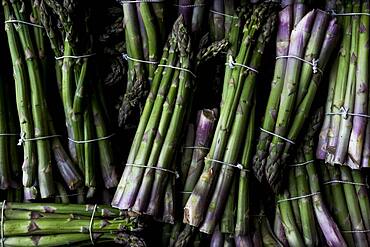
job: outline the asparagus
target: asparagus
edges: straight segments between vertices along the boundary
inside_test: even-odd
[[[172,33],[169,38],[170,48],[169,54],[165,49],[162,59],[162,63],[169,64],[164,70],[162,65],[157,69],[152,86],[153,94],[149,95],[130,153],[127,164],[134,164],[153,166],[163,169],[171,169],[173,154],[173,148],[176,148],[182,126],[186,111],[192,86],[191,75],[188,71],[183,71],[190,69],[191,64],[189,51],[190,47],[190,41],[187,36],[182,16],[175,23]],[[125,170],[119,187],[113,200],[112,205],[120,208],[129,208],[133,207],[136,211],[143,212],[158,217],[161,203],[168,179],[164,171],[150,168],[145,169],[138,167],[128,165]],[[181,67],[182,69],[174,70],[171,66]],[[162,78],[162,71],[166,72]]]
[[[356,84],[356,78],[357,62],[359,54],[359,48],[358,50],[359,42],[359,18],[353,18],[351,23],[352,29],[350,55],[351,56],[348,71],[347,85],[346,90],[345,99],[343,105],[346,109],[351,109],[351,112],[354,107],[354,103],[355,99],[354,95]],[[348,150],[349,146],[350,133],[352,128],[352,117],[347,117],[340,120],[340,123],[338,137],[337,146],[335,154],[333,158],[332,163],[343,164],[346,162],[347,156],[346,150]],[[356,1],[353,5],[353,11],[360,11],[360,1]]]
[[[203,219],[203,214],[207,206],[205,198],[210,192],[211,186],[213,183],[219,172],[220,164],[211,160],[221,160],[224,154],[228,139],[229,131],[231,131],[233,118],[234,119],[239,98],[242,91],[244,79],[238,77],[242,72],[241,67],[235,67],[232,71],[232,75],[229,80],[225,75],[225,81],[228,85],[223,95],[225,95],[222,109],[212,143],[210,151],[205,162],[205,166],[203,172],[185,206],[184,219],[184,223],[185,223],[195,226],[199,226]],[[267,14],[267,5],[259,5],[250,20],[246,23],[244,32],[243,43],[246,42],[247,46],[242,46],[236,59],[236,63],[243,64],[247,63],[248,59],[252,52],[252,44],[247,42],[254,37],[261,24],[260,16]],[[234,26],[233,32],[238,32],[238,26]],[[234,162],[236,159],[230,156],[230,161]],[[234,152],[229,152],[234,156]],[[247,92],[244,96],[248,96]],[[225,162],[229,163],[227,159]],[[242,69],[246,72],[245,68]]]
[[[284,82],[283,77],[284,79],[285,74],[287,59],[278,59],[275,64],[275,69],[271,87],[270,95],[268,100],[264,117],[264,120],[262,124],[262,128],[268,131],[273,131],[275,124],[279,102],[280,102],[279,97],[283,88]],[[293,15],[292,10],[292,6],[288,4],[283,10],[279,12],[279,24],[277,33],[276,50],[276,56],[283,56],[288,55],[289,47],[289,42],[290,34],[292,27],[292,21]],[[253,169],[256,176],[260,181],[264,177],[265,159],[268,153],[267,148],[271,140],[272,136],[264,132],[260,132],[257,146],[256,155],[254,156],[254,160]]]
[[[299,76],[298,70],[299,72],[303,63],[299,60],[294,58],[287,58],[286,72],[284,79],[284,84],[280,99],[280,105],[277,114],[276,123],[274,133],[281,136],[286,136],[288,129],[288,123],[290,120],[292,113],[292,106],[296,97],[295,91],[298,84]],[[315,17],[316,11],[311,11],[299,22],[292,32],[290,39],[291,40],[288,55],[302,57],[304,53],[304,49],[308,41],[310,33]],[[266,176],[269,183],[274,187],[275,173],[279,168],[273,166],[275,157],[279,155],[279,151],[284,145],[284,141],[275,136],[272,139],[269,149],[270,154],[267,159],[266,166]]]
[[[147,159],[149,150],[139,152],[140,148],[142,150],[146,148],[144,145],[151,146],[151,141],[149,138],[154,130],[146,129],[148,122],[153,111],[158,111],[157,115],[161,110],[160,106],[164,102],[163,98],[167,91],[166,89],[173,72],[173,69],[160,66],[155,73],[155,75],[149,94],[147,98],[143,112],[133,141],[131,147],[127,160],[128,165],[137,162],[136,154],[141,153]],[[112,206],[118,206],[124,208],[129,208],[134,204],[139,184],[137,184],[137,180],[142,176],[143,171],[130,166],[126,166],[123,173],[114,198],[112,202]],[[175,51],[177,45],[177,41],[173,33],[173,37],[169,37],[168,42],[164,49],[160,64],[161,65],[174,65]],[[131,184],[129,178],[133,176],[138,176],[131,181],[135,182]],[[155,124],[158,119],[152,118],[151,124]],[[124,196],[126,190],[131,192],[127,195]],[[143,140],[144,134],[149,137]],[[163,73],[164,78],[164,82],[161,83]],[[142,157],[141,159],[145,161]]]
[[[343,106],[344,100],[345,91],[347,83],[348,69],[349,61],[350,57],[349,50],[350,52],[352,30],[351,27],[351,17],[343,17],[342,23],[344,32],[344,36],[340,48],[340,55],[338,65],[338,69],[337,80],[335,84],[333,102],[331,108],[331,112],[335,112],[339,110]],[[329,136],[328,141],[327,148],[326,146],[327,154],[325,159],[328,163],[332,160],[335,153],[338,141],[338,134],[341,117],[340,115],[332,115],[330,125],[328,136]],[[352,12],[352,5],[349,3],[347,3],[345,9],[346,12]]]
[[[368,83],[369,76],[368,67],[369,63],[368,59],[369,55],[369,47],[366,45],[367,43],[370,25],[369,16],[361,15],[359,22],[359,29],[358,60],[358,64],[356,72],[356,85],[355,90],[356,92],[354,108],[353,110],[355,114],[366,114],[368,105],[367,99],[368,97]],[[361,164],[362,155],[365,136],[366,125],[367,121],[364,117],[354,116],[353,119],[353,126],[349,140],[348,159],[347,165],[353,168],[359,168]],[[361,12],[366,13],[370,12],[369,1],[362,1]]]
[[[190,192],[193,190],[195,185],[201,174],[204,164],[204,157],[206,156],[210,142],[212,138],[212,134],[216,120],[216,115],[215,111],[206,109],[201,111],[198,125],[196,131],[196,136],[193,144],[194,148],[193,154],[191,160],[190,166],[187,174],[183,189],[184,192]],[[182,205],[185,206],[185,205],[190,195],[191,194],[185,193],[182,196]]]
[[[4,82],[2,78],[0,78],[0,84],[1,82],[0,89],[0,133],[3,133],[3,136],[0,137],[0,190],[4,190],[9,188],[10,187],[12,178],[11,177],[11,169],[9,161],[8,153],[8,149],[9,137],[5,135],[8,133],[7,122],[7,115],[5,101],[5,86]]]
[[[253,101],[253,94],[256,77],[256,73],[252,72],[249,72],[246,77],[243,87],[238,106],[238,110],[235,114],[234,122],[231,130],[223,159],[223,162],[230,164],[236,164],[242,142],[242,138],[245,132],[245,127],[248,121],[248,117],[250,117],[251,108]],[[205,219],[200,229],[202,232],[211,233],[218,219],[220,212],[223,210],[225,199],[228,194],[235,168],[228,166],[223,166],[219,175],[216,186],[213,192],[212,196]],[[275,15],[272,14],[267,20],[258,39],[255,51],[252,56],[251,61],[249,66],[253,68],[260,68],[262,56],[265,46],[268,42],[274,27]]]
[[[236,236],[242,236],[247,234],[249,230],[249,220],[250,200],[249,196],[250,192],[250,184],[249,186],[250,179],[249,175],[252,155],[252,148],[254,136],[255,126],[255,122],[256,100],[254,95],[254,104],[251,113],[247,128],[245,141],[243,150],[241,158],[241,165],[243,165],[243,170],[240,171],[239,178],[237,201],[235,232]]]
[[[316,170],[315,163],[312,162],[306,165],[307,177],[308,175],[310,192],[316,194],[312,196],[312,205],[315,213],[316,219],[325,238],[328,245],[331,246],[339,246],[344,245],[345,241],[341,233],[339,228],[334,220],[331,216],[323,201],[322,195],[319,194],[320,190],[318,175]],[[321,122],[322,116],[322,111],[318,111],[313,117],[309,128],[310,132],[305,136],[304,141],[305,143],[302,149],[303,149],[304,159],[307,161],[311,161],[315,158],[313,152],[314,144],[313,137],[316,131],[317,132]]]
[[[127,46],[128,57],[132,59],[128,61],[129,68],[128,75],[128,82],[125,94],[119,110],[118,122],[120,126],[126,126],[135,119],[131,119],[135,111],[139,111],[142,104],[142,100],[146,97],[146,89],[148,85],[152,83],[153,76],[157,66],[157,61],[165,33],[164,22],[164,7],[163,3],[150,3],[146,2],[134,4],[121,1],[123,6],[125,29],[125,38]],[[132,60],[133,59],[149,61],[151,62],[146,66],[144,63]],[[144,55],[146,49],[148,55],[146,59]]]

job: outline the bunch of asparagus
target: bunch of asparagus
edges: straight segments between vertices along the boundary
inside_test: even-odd
[[[18,123],[16,119],[16,108],[14,92],[14,87],[7,73],[2,68],[0,78],[0,190],[9,190],[19,188],[22,180],[22,169],[21,164],[19,161],[17,146],[17,140],[19,131],[17,127]],[[4,59],[2,63],[3,67],[7,67]]]
[[[309,113],[327,63],[339,37],[339,28],[336,19],[332,19],[328,13],[320,10],[312,10],[306,14],[302,4],[292,4],[286,6],[280,13],[280,20],[277,38],[277,50],[274,76],[272,81],[270,94],[261,127],[253,168],[257,177],[261,181],[266,180],[273,190],[278,191],[281,185],[286,160],[299,135]]]
[[[324,196],[320,192],[320,186],[319,175],[316,169],[314,157],[314,141],[315,135],[321,125],[322,111],[318,111],[312,118],[310,125],[302,143],[297,150],[294,160],[295,164],[288,164],[288,179],[284,191],[277,195],[276,211],[277,216],[275,220],[276,233],[282,242],[290,246],[318,246],[324,243],[320,236],[321,232],[328,246],[345,246],[345,242],[340,229],[331,215],[323,200]]]
[[[135,119],[139,118],[147,93],[148,89],[153,82],[162,49],[165,42],[166,34],[166,7],[164,1],[146,1],[138,2],[118,0],[122,4],[124,17],[125,39],[127,53],[128,69],[126,90],[119,111],[118,120],[119,126],[127,126],[134,123],[135,127],[137,123]]]
[[[200,231],[211,234],[221,219],[225,217],[226,227],[234,231],[233,218],[235,192],[237,188],[233,178],[240,174],[235,171],[238,167],[242,173],[247,172],[249,164],[248,159],[251,148],[250,135],[254,131],[245,131],[253,129],[254,116],[253,111],[255,86],[258,71],[260,67],[263,53],[273,31],[275,21],[274,6],[270,4],[261,4],[253,7],[253,11],[245,12],[243,8],[237,18],[234,18],[230,36],[231,48],[228,53],[223,89],[220,115],[210,149],[206,158],[203,170],[184,208],[184,222],[191,226],[200,227]],[[245,203],[248,192],[244,184],[244,177],[239,188],[242,197],[241,204]]]
[[[162,241],[165,246],[187,246],[194,236],[197,231],[195,231],[187,225],[183,224],[182,221],[183,208],[191,193],[204,167],[204,158],[207,154],[211,142],[215,124],[217,120],[217,110],[204,109],[197,112],[196,123],[189,123],[187,128],[182,147],[180,151],[181,157],[178,162],[177,169],[179,171],[180,175],[176,185],[176,196],[177,202],[175,202],[175,206],[179,209],[176,213],[175,224],[172,226],[166,226],[165,228],[169,233],[170,238]]]
[[[56,73],[65,114],[65,118],[69,143],[69,150],[73,161],[78,167],[84,177],[84,185],[88,188],[87,197],[91,197],[94,193],[100,178],[102,178],[105,188],[113,188],[117,186],[118,180],[113,158],[111,140],[112,134],[108,127],[109,120],[103,97],[101,93],[100,82],[94,72],[95,67],[93,62],[94,48],[94,38],[91,30],[91,6],[84,1],[65,1],[61,3],[55,0],[44,0],[39,7],[40,18],[44,26],[56,59]],[[96,166],[100,166],[100,177],[97,172]]]
[[[369,115],[368,101],[369,59],[369,49],[368,45],[370,24],[370,17],[366,14],[370,13],[369,1],[343,1],[343,6],[336,10],[339,13],[364,13],[364,15],[359,15],[339,16],[338,18],[343,27],[343,33],[340,50],[330,74],[329,83],[329,90],[326,105],[326,117],[320,135],[316,156],[319,159],[331,164],[347,165],[353,169],[358,169],[362,167],[369,167],[370,147],[370,126],[367,124]]]
[[[333,165],[326,165],[322,163],[320,167],[324,197],[329,209],[342,232],[348,246],[368,246],[370,242],[368,230],[370,225],[369,222],[369,214],[370,210],[368,184],[367,184],[365,175],[358,170],[351,170],[348,166]]]
[[[62,146],[58,136],[55,135],[54,125],[49,112],[46,101],[46,80],[45,53],[45,43],[43,39],[44,32],[38,22],[33,24],[31,21],[38,21],[36,8],[38,1],[31,1],[31,5],[20,0],[4,1],[2,3],[4,14],[6,21],[6,30],[9,48],[13,65],[16,100],[21,132],[20,144],[22,144],[24,157],[22,168],[23,174],[22,182],[24,187],[24,195],[26,199],[35,199],[40,194],[41,198],[47,198],[55,194],[55,182],[54,176],[58,176],[54,168],[58,168],[60,176],[70,189],[75,189],[81,184],[82,180],[81,176]],[[31,23],[31,25],[24,23]]]
[[[2,225],[3,246],[59,246],[72,245],[76,246],[96,244],[110,244],[115,243],[127,246],[146,246],[141,238],[136,235],[142,228],[142,222],[138,217],[103,205],[96,206],[92,205],[62,204],[17,203],[7,202],[2,202],[0,206],[2,209],[2,213],[0,217]]]
[[[171,182],[176,174],[173,164],[174,152],[177,148],[190,103],[193,90],[193,77],[191,55],[191,41],[185,26],[183,17],[181,15],[176,22],[165,46],[160,64],[155,72],[150,92],[144,108],[121,180],[111,205],[123,209],[131,209],[137,212],[145,213],[164,220],[173,221],[173,194]]]

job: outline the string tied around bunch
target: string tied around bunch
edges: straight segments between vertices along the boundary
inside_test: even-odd
[[[254,68],[250,67],[246,65],[235,62],[233,57],[230,55],[228,59],[228,62],[224,64],[227,65],[228,65],[230,69],[234,69],[237,66],[239,66],[243,68],[247,68],[246,69],[258,74],[260,72]]]
[[[359,117],[370,118],[370,116],[365,114],[359,113],[353,113],[349,112],[349,108],[347,108],[343,106],[342,105],[339,109],[339,111],[335,112],[329,112],[325,114],[328,115],[340,115],[345,119],[346,119],[350,116],[355,116]]]
[[[141,168],[147,168],[156,170],[169,173],[175,175],[176,180],[177,179],[181,176],[179,174],[176,170],[172,170],[160,167],[144,165],[131,163],[127,163],[126,166],[129,166]]]
[[[277,204],[283,202],[295,200],[298,200],[314,196],[319,194],[322,192],[317,191],[319,192],[315,192],[310,194],[299,196],[288,198],[281,199],[276,202]]]
[[[315,74],[319,72],[322,74],[323,74],[323,72],[320,67],[319,69],[318,62],[319,64],[319,59],[313,58],[312,61],[309,61],[294,55],[281,55],[283,56],[278,56],[277,55],[276,60],[278,59],[293,58],[301,61],[310,65],[311,65],[313,73]]]
[[[95,204],[91,215],[89,227],[89,234],[90,240],[92,245],[95,245],[93,233],[93,227],[94,217],[96,212],[97,206],[97,204]]]
[[[227,166],[234,168],[236,168],[242,171],[250,172],[249,171],[249,170],[245,168],[244,167],[243,165],[239,163],[235,164],[231,163],[218,160],[206,157],[203,159],[206,160],[216,163]]]
[[[285,141],[294,145],[295,145],[295,142],[287,138],[282,136],[270,131],[266,130],[261,127],[260,129],[261,131],[271,135],[274,136],[275,136]]]

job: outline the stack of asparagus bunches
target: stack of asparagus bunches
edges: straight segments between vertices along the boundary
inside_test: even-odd
[[[12,246],[16,247],[25,246],[61,246],[72,245],[77,246],[99,244],[121,244],[125,246],[146,246],[141,238],[136,235],[142,228],[141,220],[136,216],[115,209],[104,205],[81,205],[73,204],[21,203],[1,202],[0,206],[2,209],[1,217],[2,231],[2,246]]]
[[[370,13],[369,1],[346,1],[342,9],[336,12],[353,13],[366,13],[362,15],[339,16],[338,18],[343,27],[343,33],[340,50],[330,74],[329,83],[329,91],[326,104],[326,117],[321,132],[317,151],[316,155],[318,159],[323,160],[327,163],[332,164],[346,165],[353,169],[357,169],[370,166],[369,158],[370,156],[370,125],[368,125],[369,111],[368,103],[369,71],[369,48],[368,43],[369,39],[370,17],[366,14]]]
[[[319,110],[313,117],[307,132],[297,151],[292,163],[288,163],[288,180],[282,192],[277,195],[276,210],[276,215],[278,215],[275,220],[276,234],[285,245],[294,246],[319,246],[325,244],[325,241],[328,246],[345,246],[345,242],[340,230],[325,204],[323,198],[325,197],[321,194],[319,176],[316,170],[314,155],[314,139],[318,131],[321,124],[322,114],[322,110]],[[325,239],[319,237],[321,232]]]
[[[174,176],[178,175],[173,164],[174,154],[178,144],[189,107],[194,87],[191,56],[191,41],[181,15],[175,23],[164,49],[160,64],[155,72],[150,92],[146,101],[123,174],[112,203],[113,206],[122,209],[130,209],[137,212],[144,213],[166,221],[172,222],[174,217],[172,184]]]
[[[125,38],[127,53],[125,57],[128,62],[127,84],[124,96],[119,110],[118,121],[119,125],[128,127],[134,123],[135,127],[138,123],[134,120],[139,118],[140,111],[144,104],[148,89],[153,81],[155,71],[157,67],[166,36],[166,8],[164,1],[132,1],[118,0],[123,6]]]
[[[60,93],[64,109],[69,143],[69,150],[73,161],[84,176],[84,185],[88,188],[87,197],[92,197],[101,179],[106,189],[117,187],[118,182],[118,178],[114,164],[111,142],[112,133],[108,128],[109,120],[100,87],[100,80],[98,80],[96,75],[93,60],[94,50],[94,38],[90,30],[91,25],[90,16],[90,11],[85,1],[66,1],[61,4],[55,0],[44,0],[38,9],[56,59],[56,75],[60,88]],[[96,172],[100,166],[100,173]]]
[[[45,74],[46,72],[42,62],[45,48],[42,40],[43,32],[39,24],[29,25],[24,23],[30,22],[29,17],[31,13],[26,11],[31,7],[22,1],[15,0],[2,2],[6,23],[6,30],[9,48],[13,65],[16,100],[21,132],[21,138],[19,144],[23,145],[23,153],[24,155],[22,168],[23,174],[22,178],[25,199],[35,199],[39,195],[43,198],[47,198],[56,194],[54,176],[58,176],[55,168],[58,168],[60,177],[70,189],[75,189],[81,184],[82,179],[74,165],[63,148],[59,139],[55,134],[54,126],[47,107],[45,89],[46,79]],[[33,0],[31,8],[35,7]],[[37,20],[37,18],[32,18],[32,20]],[[35,16],[33,12],[31,16]]]
[[[245,14],[243,8],[237,18],[234,18],[230,36],[231,45],[238,48],[229,50],[228,54],[222,96],[220,115],[210,149],[205,159],[203,170],[196,182],[194,188],[185,205],[184,212],[184,222],[191,226],[200,227],[201,232],[211,234],[219,223],[223,222],[222,232],[233,233],[235,228],[237,234],[242,234],[246,231],[247,217],[242,216],[246,211],[237,216],[236,228],[234,222],[234,211],[236,207],[236,198],[240,196],[237,203],[242,205],[239,210],[248,210],[248,176],[242,176],[248,173],[252,137],[254,121],[254,94],[257,75],[261,62],[264,50],[274,29],[276,17],[273,4],[261,4],[253,7],[253,11]],[[236,186],[236,181],[240,182],[240,187]],[[240,192],[236,193],[238,188]]]
[[[275,70],[270,93],[259,135],[257,149],[254,159],[254,164],[253,168],[257,177],[261,181],[266,180],[273,190],[278,191],[281,185],[286,160],[299,135],[307,117],[321,81],[326,66],[339,37],[339,27],[334,19],[326,12],[318,10],[313,10],[303,16],[301,5],[287,5],[280,13],[280,21],[277,39],[277,52]]]

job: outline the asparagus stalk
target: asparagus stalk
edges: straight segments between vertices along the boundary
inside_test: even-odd
[[[194,148],[193,154],[191,159],[191,163],[188,171],[184,185],[184,192],[190,192],[193,190],[196,183],[200,176],[204,166],[204,158],[207,154],[208,148],[210,144],[212,138],[212,134],[216,120],[216,115],[215,111],[206,109],[201,111],[200,119],[196,131],[196,138],[194,142]],[[189,193],[184,193],[182,196],[182,204],[184,207],[190,195]]]
[[[242,236],[248,234],[249,230],[249,226],[250,196],[250,176],[249,176],[252,156],[254,135],[255,127],[255,122],[256,100],[254,95],[254,103],[249,120],[247,128],[243,151],[242,153],[241,164],[243,168],[240,172],[239,177],[237,201],[236,217],[235,234],[238,236]]]
[[[8,147],[9,143],[9,136],[8,136],[4,135],[9,131],[7,125],[7,115],[5,101],[5,84],[2,78],[0,78],[0,84],[1,82],[0,89],[0,133],[1,133],[5,134],[2,136],[0,136],[0,190],[4,190],[9,188],[10,187],[12,178],[11,177],[11,169],[8,154],[8,149],[11,147]],[[13,164],[16,165],[18,164]]]

